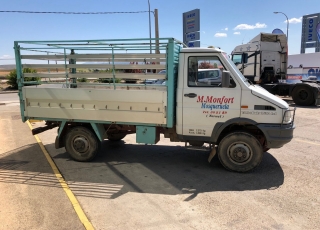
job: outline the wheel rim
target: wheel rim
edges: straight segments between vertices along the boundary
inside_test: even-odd
[[[301,90],[299,93],[299,98],[302,100],[306,100],[308,97],[308,92],[305,90]]]
[[[230,146],[229,147],[227,151],[228,155],[228,158],[234,163],[240,165],[246,164],[247,162],[251,160],[252,156],[252,149],[246,143],[242,142],[239,142],[235,143]]]
[[[86,152],[89,148],[89,142],[85,137],[81,136],[78,136],[73,139],[73,141],[72,146],[75,151],[81,155],[82,154]]]

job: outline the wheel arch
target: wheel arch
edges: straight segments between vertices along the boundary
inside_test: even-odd
[[[264,146],[266,145],[266,137],[263,131],[258,127],[258,123],[250,119],[246,118],[234,118],[224,122],[219,122],[215,125],[213,130],[212,133],[210,141],[213,143],[218,145],[223,138],[230,133],[234,131],[238,131],[245,132],[249,133],[256,137],[263,147]]]
[[[58,134],[56,137],[55,143],[55,147],[56,149],[65,147],[65,143],[64,139],[69,129],[70,129],[76,126],[82,126],[92,130],[100,142],[101,141],[103,140],[103,134],[105,133],[105,129],[103,125],[101,124],[93,123],[71,122],[61,121],[61,122],[58,129]]]

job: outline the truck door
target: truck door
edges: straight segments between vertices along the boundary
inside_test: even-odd
[[[183,129],[182,127],[183,136],[191,136],[199,140],[204,137],[211,137],[214,126],[219,122],[223,123],[232,118],[240,117],[241,86],[232,80],[229,88],[221,88],[221,78],[223,70],[227,70],[218,55],[210,54],[187,54],[184,71],[184,77],[182,101],[182,118]],[[210,74],[202,74],[205,72],[210,73]]]

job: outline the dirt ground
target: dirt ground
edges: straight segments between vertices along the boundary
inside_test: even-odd
[[[9,74],[10,70],[1,70],[0,68],[0,91],[1,91],[5,90],[10,89],[10,88],[6,81],[6,79],[7,81],[6,76]]]
[[[0,84],[0,91],[7,90],[11,89],[9,85],[8,86],[7,82],[5,82],[1,81]]]
[[[8,84],[7,83],[6,79],[1,79],[0,77],[0,91],[3,91],[10,90],[8,91],[12,90],[11,86]]]
[[[8,75],[11,70],[1,70],[0,68],[0,78],[3,77],[3,78],[7,75]]]
[[[1,79],[0,82],[0,91],[9,90],[11,89],[10,85],[8,85],[6,81]]]

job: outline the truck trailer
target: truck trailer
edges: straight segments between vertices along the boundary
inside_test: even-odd
[[[182,43],[173,38],[158,38],[159,46],[152,43],[152,50],[159,50],[159,53],[150,53],[150,39],[138,39],[47,41],[16,41],[14,43],[22,122],[32,119],[47,121],[45,126],[33,129],[33,135],[58,126],[55,144],[56,149],[64,147],[71,158],[77,161],[89,161],[93,159],[101,147],[101,142],[105,140],[118,141],[130,134],[136,134],[136,143],[155,144],[160,140],[160,134],[174,142],[184,142],[194,146],[201,146],[205,143],[212,147],[210,159],[217,153],[221,163],[226,169],[238,172],[247,172],[257,167],[261,161],[264,152],[271,148],[279,148],[291,141],[293,137],[295,109],[290,108],[287,103],[258,86],[250,83],[242,74],[223,50],[215,48],[185,48]],[[166,80],[164,85],[116,83],[115,79],[154,79],[154,78]],[[137,69],[137,64],[122,64],[125,63],[142,63],[139,69],[146,68],[145,61],[155,63],[151,69],[166,70],[162,75],[147,71],[140,73],[129,73],[123,69]],[[63,73],[51,72],[23,73],[23,68],[48,69],[65,68]],[[108,78],[114,80],[110,83],[82,82],[76,81],[83,78],[96,79]],[[213,70],[221,75],[220,82],[214,81],[212,74],[197,74],[205,69]],[[86,72],[85,69],[107,69],[107,72]],[[23,81],[27,77],[35,77],[42,80],[31,82]],[[61,84],[53,83],[52,78],[62,79]],[[51,59],[58,62],[50,63]]]
[[[291,60],[292,64],[288,61],[288,47],[286,35],[280,34],[261,33],[245,44],[239,45],[234,48],[231,55],[233,61],[244,76],[252,82],[261,86],[271,93],[280,96],[291,96],[295,104],[305,106],[316,105],[320,105],[320,79],[301,77],[303,69],[303,64],[295,65],[299,62],[299,58],[305,65],[307,61],[306,59],[302,60],[302,56],[296,57],[293,56],[289,58],[289,61]],[[311,65],[311,61],[310,65],[306,65],[306,67]],[[292,81],[293,79],[297,81]],[[319,67],[320,62],[318,64]]]
[[[287,77],[286,82],[291,83],[299,83],[304,80],[311,80],[320,81],[320,52],[316,52],[314,53],[296,54],[292,55],[288,55],[288,62]]]

